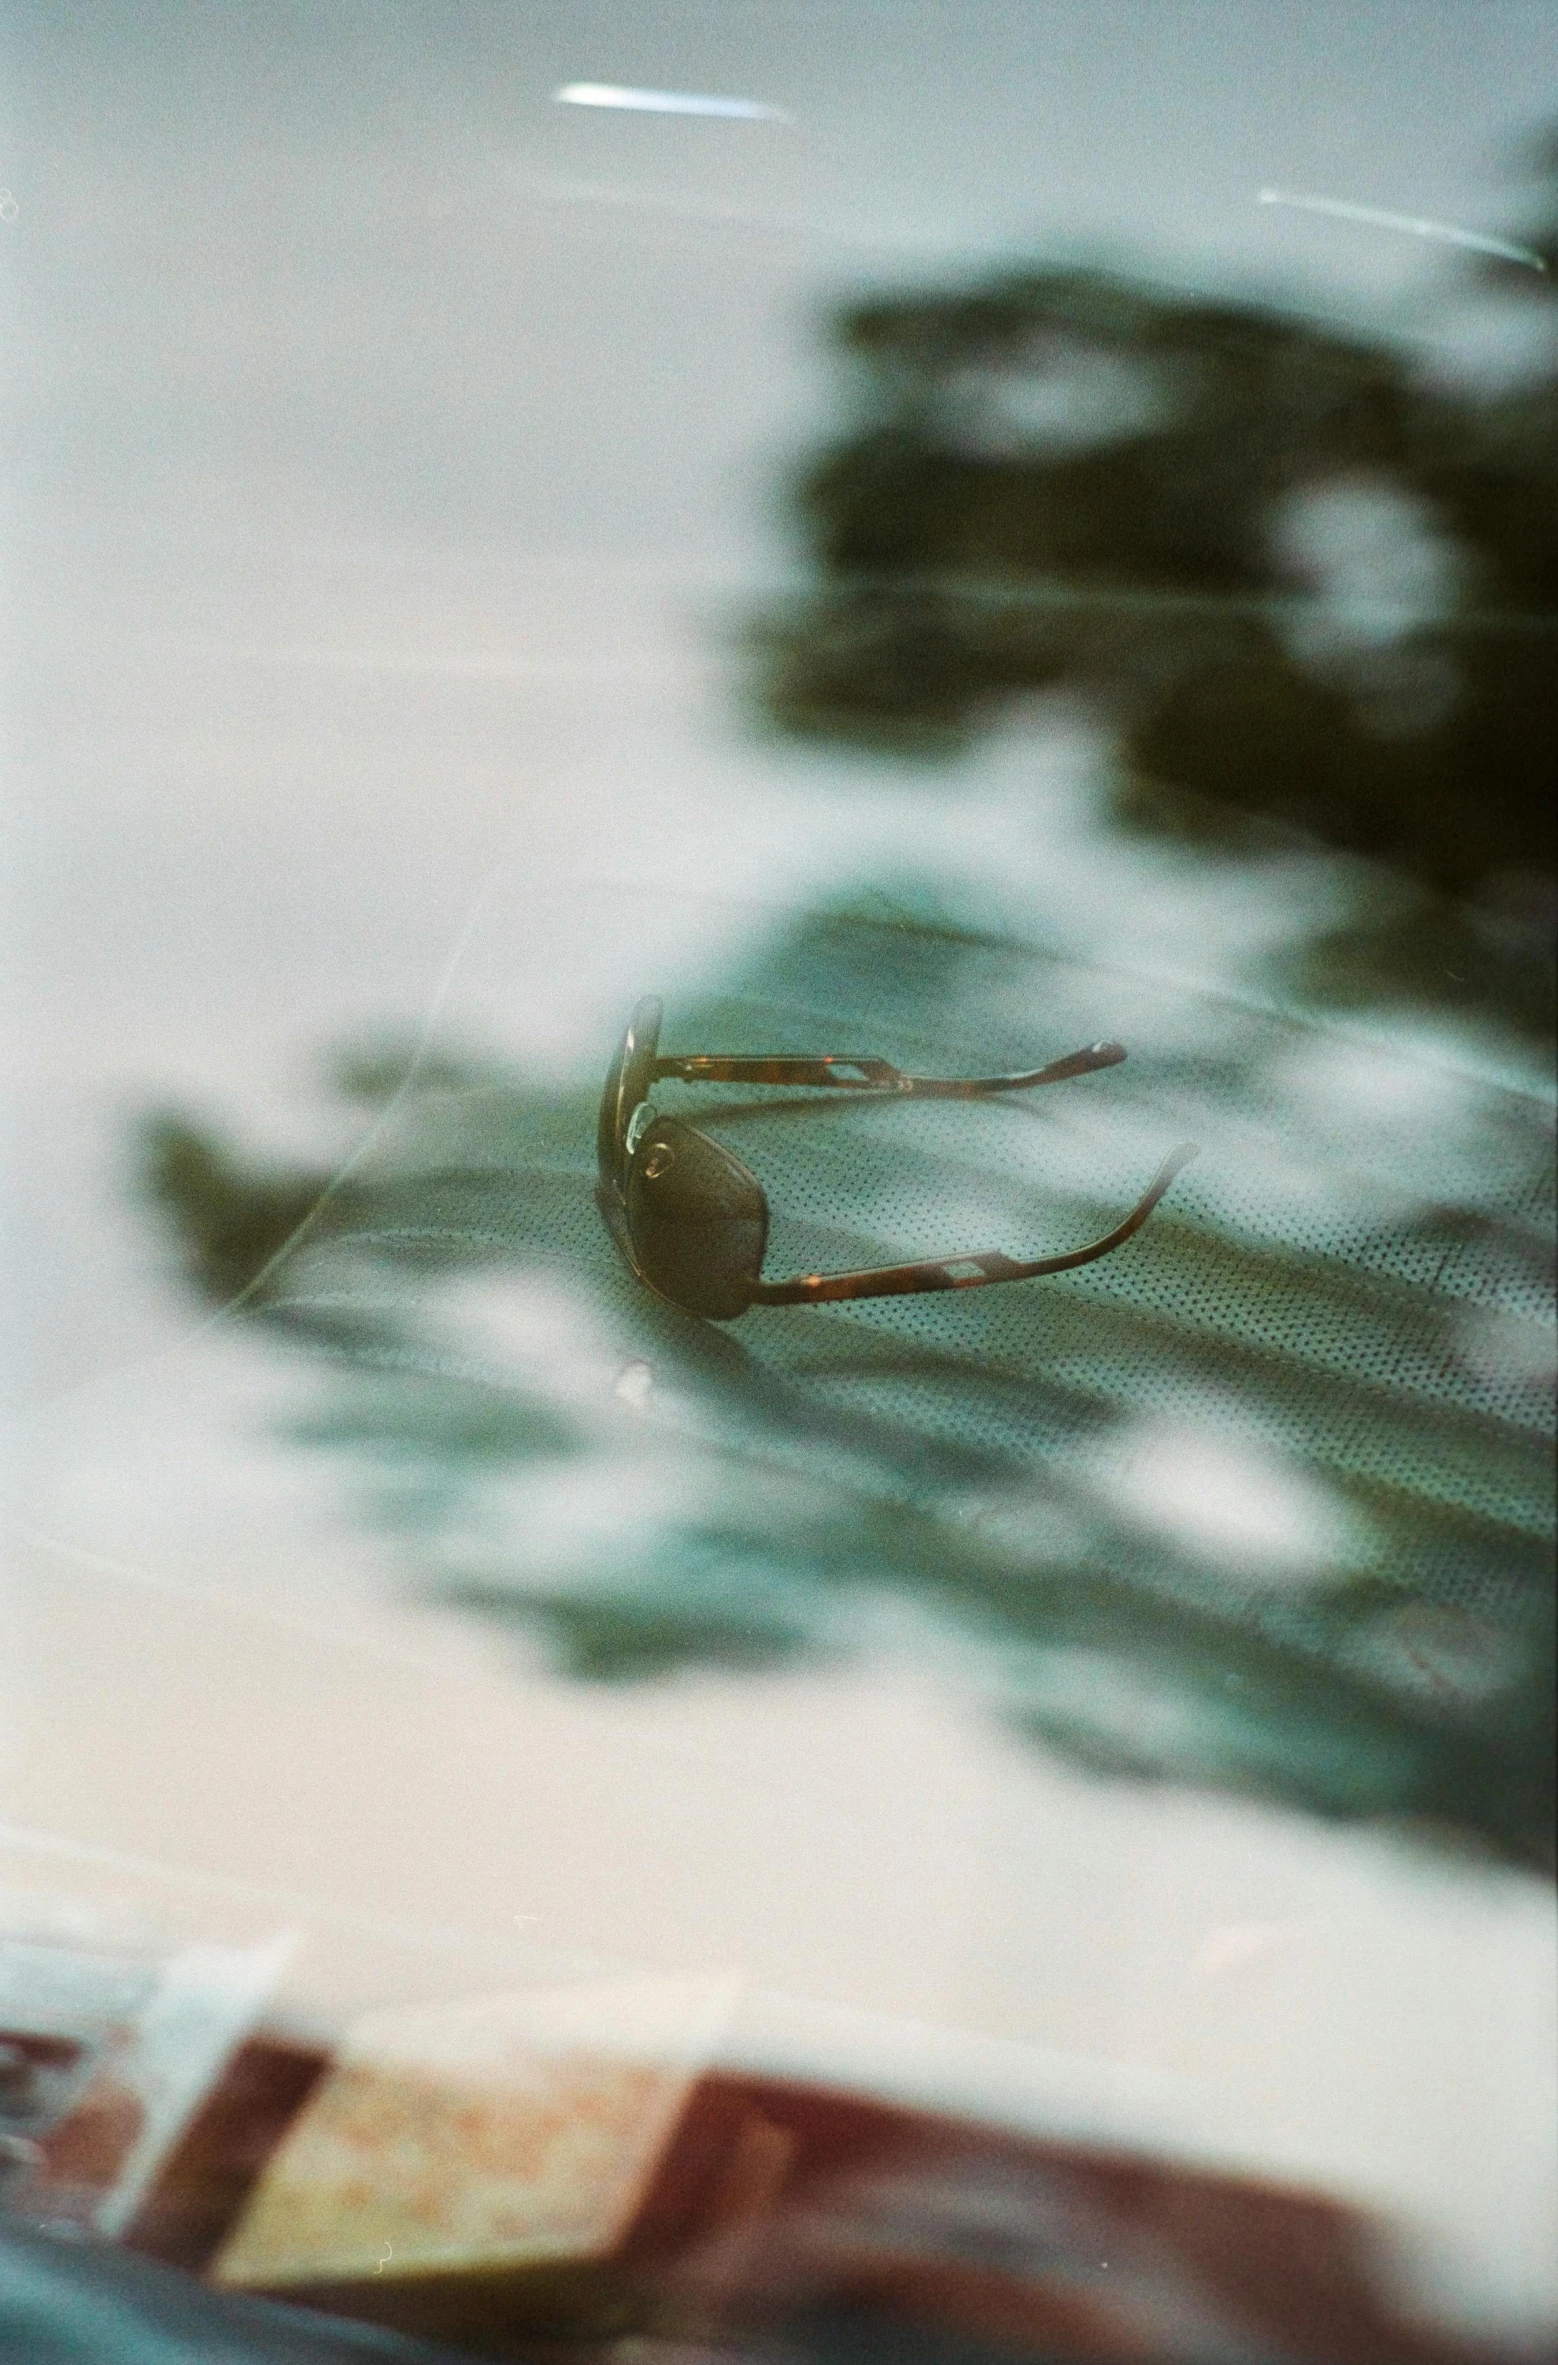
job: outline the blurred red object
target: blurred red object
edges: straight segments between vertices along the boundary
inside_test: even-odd
[[[564,2335],[574,2358],[633,2333],[642,2358],[723,2357],[830,2311],[932,2334],[981,2345],[1017,2360],[1216,2359],[1362,2365],[1505,2365],[1517,2352],[1408,2323],[1393,2311],[1378,2274],[1378,2229],[1358,2212],[1311,2192],[1069,2142],[1042,2142],[852,2094],[716,2070],[697,2080],[624,2234],[572,2275],[526,2284],[502,2273],[318,2280],[272,2292],[311,2308],[456,2342],[476,2355],[513,2360],[545,2358]],[[325,2051],[265,2033],[243,2044],[164,2169],[127,2237],[136,2249],[196,2271],[208,2268],[285,2131],[330,2065]]]

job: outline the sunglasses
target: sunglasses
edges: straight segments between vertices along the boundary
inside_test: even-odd
[[[1087,1264],[1113,1251],[1141,1227],[1178,1172],[1197,1154],[1197,1144],[1183,1143],[1165,1160],[1136,1206],[1112,1231],[1078,1250],[1023,1262],[998,1251],[855,1271],[764,1281],[762,1273],[770,1220],[767,1198],[757,1179],[733,1153],[681,1117],[659,1115],[647,1097],[655,1080],[807,1087],[929,1098],[972,1099],[1056,1083],[1116,1064],[1127,1056],[1122,1045],[1100,1041],[1030,1073],[975,1079],[937,1079],[909,1076],[874,1056],[658,1056],[662,1003],[648,996],[638,1002],[604,1083],[598,1122],[598,1204],[618,1249],[639,1280],[679,1308],[713,1320],[730,1321],[755,1305],[795,1305],[963,1288],[1034,1278]]]

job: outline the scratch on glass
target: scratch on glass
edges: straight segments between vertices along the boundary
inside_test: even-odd
[[[1408,215],[1343,200],[1263,188],[1258,192],[1257,202],[1364,224],[1443,242],[1486,253],[1546,273],[1548,267],[1544,258],[1528,247],[1429,218]]]

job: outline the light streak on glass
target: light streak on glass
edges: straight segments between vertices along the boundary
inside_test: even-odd
[[[685,93],[581,82],[564,85],[553,94],[554,103],[612,109],[756,121],[787,122],[791,119],[780,109],[758,101],[733,96]]]
[[[1545,273],[1548,267],[1543,257],[1525,246],[1426,218],[1409,216],[1344,200],[1298,194],[1263,188],[1258,193],[1259,204],[1278,205],[1454,244],[1529,266]]]

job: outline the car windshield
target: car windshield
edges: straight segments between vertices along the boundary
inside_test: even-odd
[[[1553,786],[1558,668],[1558,35],[1527,0],[658,0],[61,8],[18,3],[0,31],[0,246],[6,347],[3,1316],[7,1750],[0,1759],[0,2176],[20,2244],[66,2225],[177,2268],[493,2357],[558,2332],[645,2357],[1532,2356],[1558,2325],[1553,1772]],[[590,2048],[658,2077],[595,2218],[463,2217],[425,2274],[415,2208],[326,2173],[361,2063],[493,2062],[588,2026]],[[589,2280],[711,2093],[745,2081],[747,2134],[654,2250],[631,2304]],[[1332,2227],[1354,2314],[1282,2279],[1301,2237],[1250,2234],[1256,2194]],[[186,2140],[218,2089],[265,2119],[239,2180]],[[450,2298],[467,2265],[546,2254],[549,2297]],[[1135,2218],[1097,2158],[1222,2196]],[[880,2116],[878,2149],[786,2119],[780,2091]],[[258,2031],[292,2064],[263,2112],[232,2081]],[[1151,1213],[1096,1262],[1043,1271],[1120,1227],[1158,1178]],[[1030,1081],[958,1097],[898,1088],[901,1077]],[[911,1266],[922,1279],[872,1296],[825,1281]],[[564,2080],[548,2126],[608,2122]]]

